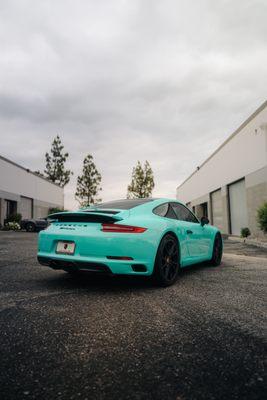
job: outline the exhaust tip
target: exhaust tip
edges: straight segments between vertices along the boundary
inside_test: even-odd
[[[146,272],[147,270],[146,266],[142,264],[136,264],[131,266],[134,272]]]

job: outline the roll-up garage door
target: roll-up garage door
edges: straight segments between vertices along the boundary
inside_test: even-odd
[[[242,227],[247,227],[248,223],[247,214],[246,193],[245,184],[245,179],[229,185],[229,194],[231,226],[231,233],[235,235],[240,235],[240,231]]]
[[[22,216],[22,219],[32,218],[32,208],[33,200],[29,198],[21,196],[20,207],[20,212]]]
[[[223,226],[223,211],[222,200],[221,191],[220,189],[212,193],[211,192],[211,197],[212,215],[212,224],[222,230]]]

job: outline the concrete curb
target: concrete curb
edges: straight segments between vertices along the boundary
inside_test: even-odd
[[[226,239],[233,241],[242,243],[255,246],[258,247],[267,249],[267,242],[265,242],[255,239],[242,238],[237,236],[228,236],[228,238]]]
[[[238,254],[230,253],[223,253],[223,259],[226,258],[228,258],[237,259],[241,261],[246,259],[249,260],[254,261],[252,260],[259,261],[266,263],[267,262],[267,258],[266,258],[263,256],[254,256]]]

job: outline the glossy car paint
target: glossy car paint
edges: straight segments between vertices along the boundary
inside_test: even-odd
[[[158,216],[152,212],[156,207],[167,202],[183,204],[177,201],[169,199],[157,199],[127,210],[118,210],[117,214],[112,216],[119,224],[137,226],[147,228],[144,233],[131,233],[103,232],[101,223],[91,222],[53,222],[46,230],[39,232],[38,251],[38,257],[46,257],[53,260],[80,261],[105,264],[113,274],[149,275],[153,273],[155,258],[160,241],[166,233],[171,232],[177,237],[180,250],[180,261],[181,267],[211,259],[214,239],[218,229],[210,225],[204,225]],[[56,253],[57,242],[62,241],[74,241],[76,246],[74,255],[64,255]],[[141,264],[146,266],[147,272],[135,272],[131,266]],[[122,257],[131,257],[133,260],[110,260],[109,256]],[[74,213],[82,215],[88,214],[84,209]],[[88,208],[88,210],[98,210],[98,215],[101,215],[101,210],[96,207]]]

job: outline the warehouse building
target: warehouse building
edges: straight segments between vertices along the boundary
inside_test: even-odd
[[[224,234],[240,235],[240,229],[247,226],[255,237],[263,235],[258,226],[257,219],[257,210],[267,199],[267,100],[204,162],[178,187],[176,192],[177,198],[186,203],[200,217],[204,215],[210,219],[211,223],[221,229]]]
[[[15,213],[20,213],[23,218],[37,218],[47,216],[50,207],[55,207],[64,208],[64,193],[63,188],[55,184],[33,172],[1,156],[0,157],[0,222],[2,226],[5,219]]]

